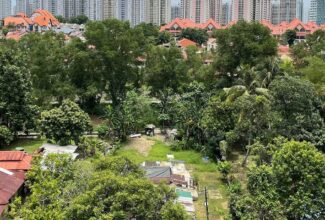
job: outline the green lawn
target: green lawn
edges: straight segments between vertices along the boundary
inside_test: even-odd
[[[8,146],[2,147],[1,150],[15,150],[16,147],[23,147],[26,152],[31,153],[32,153],[40,147],[45,141],[46,140],[40,139],[33,140],[27,139],[20,139],[22,140],[17,140],[13,142],[13,143]]]
[[[156,142],[152,147],[147,157],[139,153],[137,150],[128,148],[126,149],[123,148],[117,151],[117,155],[124,156],[138,163],[145,161],[166,161],[167,159],[166,155],[169,153],[173,154],[176,160],[182,160],[186,162],[187,167],[191,173],[193,177],[197,178],[199,186],[199,191],[203,190],[205,186],[208,188],[209,198],[209,211],[211,220],[222,219],[226,217],[228,213],[228,194],[226,186],[221,180],[221,176],[217,169],[217,165],[212,162],[205,163],[202,159],[202,155],[198,152],[189,150],[183,151],[172,151],[169,146],[160,141],[156,141]],[[198,219],[206,219],[205,212],[204,199],[204,195],[202,192],[199,196],[199,200],[195,203],[197,214]]]

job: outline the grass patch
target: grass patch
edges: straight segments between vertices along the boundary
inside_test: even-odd
[[[121,149],[117,151],[116,155],[121,156],[123,156],[130,159],[132,161],[139,164],[144,161],[146,160],[145,157],[136,150],[134,149]]]
[[[15,150],[16,147],[23,147],[26,152],[28,153],[32,153],[40,147],[41,147],[45,140],[41,139],[32,140],[30,139],[20,139],[13,142],[13,143],[8,146],[2,147],[1,150]]]
[[[221,181],[221,174],[217,170],[217,164],[213,162],[203,162],[201,154],[195,151],[190,150],[180,151],[174,151],[167,145],[161,141],[156,141],[149,152],[148,156],[141,155],[137,150],[130,148],[122,148],[117,151],[117,155],[124,156],[137,163],[140,163],[144,161],[167,161],[166,154],[173,154],[176,160],[181,160],[185,161],[186,165],[192,176],[196,178],[198,181],[199,186],[198,191],[202,191],[206,187],[208,188],[209,200],[208,199],[209,207],[209,216],[211,220],[218,219],[222,219],[226,217],[228,213],[228,194],[226,185]],[[195,203],[197,219],[206,219],[204,201],[204,194],[200,192],[199,199]]]

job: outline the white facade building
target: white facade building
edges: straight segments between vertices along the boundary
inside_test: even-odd
[[[84,5],[84,12],[87,17],[91,20],[102,20],[103,18],[103,13],[105,9],[103,7],[103,0],[85,0]]]
[[[0,19],[2,19],[6,17],[11,15],[12,6],[11,4],[11,0],[0,0]]]

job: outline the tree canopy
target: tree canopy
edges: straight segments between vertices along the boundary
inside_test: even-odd
[[[217,55],[215,65],[216,69],[222,73],[228,73],[233,74],[233,72],[238,66],[243,65],[248,65],[253,66],[257,64],[267,57],[271,56],[275,56],[277,53],[277,43],[275,39],[270,35],[270,30],[257,22],[249,23],[241,21],[227,29],[223,30],[219,30],[215,32],[215,36],[217,40],[218,46]]]
[[[312,144],[305,142],[288,141],[283,143],[280,149],[274,154],[271,166],[263,165],[253,168],[248,174],[248,185],[247,183],[248,194],[244,194],[240,195],[236,194],[232,194],[232,213],[234,218],[257,219],[279,219],[283,218],[290,219],[320,219],[324,218],[324,191],[319,189],[324,189],[324,172],[322,171],[325,165],[324,154],[318,151]]]
[[[73,162],[69,156],[64,154],[49,154],[43,162],[37,159],[28,175],[27,183],[32,193],[22,205],[21,197],[17,198],[11,206],[11,216],[23,218],[44,219],[55,217],[57,219],[130,219],[134,218],[141,219],[163,220],[168,219],[187,219],[187,215],[182,206],[174,204],[175,194],[170,188],[162,185],[155,186],[143,177],[143,173],[137,165],[125,158],[117,157],[110,157],[99,159],[93,162],[87,161],[83,161]],[[47,170],[41,167],[47,166]]]
[[[187,29],[182,30],[181,37],[184,38],[191,40],[195,42],[200,45],[206,43],[208,41],[208,37],[209,37],[206,31],[201,29],[189,28],[185,28]]]
[[[59,108],[55,108],[48,111],[42,111],[40,125],[41,123],[41,131],[49,140],[53,140],[58,143],[62,145],[67,145],[73,141],[78,144],[80,137],[86,132],[91,130],[90,118],[89,118],[88,114],[83,112],[76,103],[75,103],[66,99]]]
[[[30,72],[27,67],[27,59],[24,53],[20,49],[10,44],[0,47],[0,125],[4,126],[12,132],[16,134],[19,131],[24,131],[28,132],[29,129],[34,126],[35,119],[37,112],[37,108],[31,104],[33,104],[31,93],[32,88]]]

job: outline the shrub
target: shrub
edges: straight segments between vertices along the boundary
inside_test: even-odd
[[[5,126],[0,126],[0,146],[7,145],[11,143],[12,140],[13,142],[14,137],[11,131]]]
[[[106,125],[103,124],[99,125],[96,129],[96,130],[98,133],[98,137],[102,139],[103,139],[107,136],[109,131],[109,127]]]

